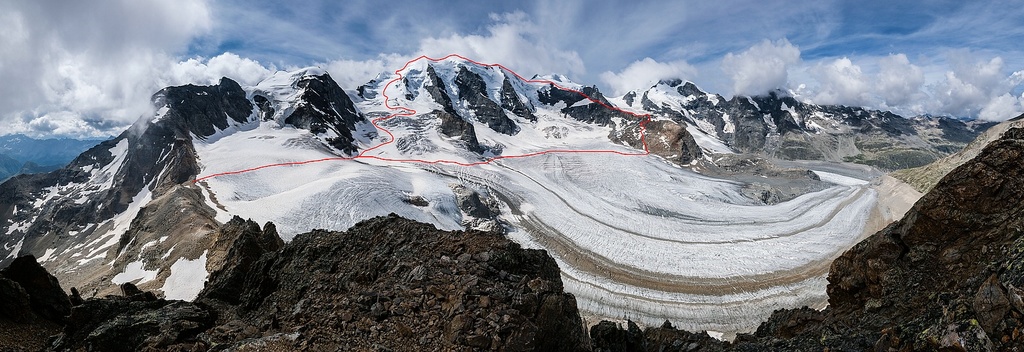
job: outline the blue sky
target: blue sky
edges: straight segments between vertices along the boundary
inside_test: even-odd
[[[1021,84],[1024,79],[1024,1],[702,1],[364,1],[113,0],[88,4],[50,0],[12,0],[0,4],[0,45],[13,49],[0,52],[0,91],[0,134],[21,132],[33,135],[104,135],[116,133],[148,110],[148,97],[162,86],[189,83],[208,84],[225,75],[251,85],[275,70],[314,65],[326,68],[348,90],[421,54],[440,56],[454,52],[487,62],[503,63],[525,75],[560,73],[614,95],[643,88],[662,78],[687,78],[706,90],[726,95],[764,93],[771,89],[788,90],[801,99],[814,103],[859,105],[913,115],[926,113],[998,120],[1014,117],[1024,109]]]

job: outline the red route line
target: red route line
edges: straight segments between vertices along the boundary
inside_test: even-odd
[[[433,165],[438,164],[445,164],[469,167],[489,164],[497,160],[532,157],[546,154],[565,153],[595,153],[614,154],[626,156],[644,156],[650,154],[646,139],[646,126],[651,116],[647,114],[639,114],[612,106],[591,97],[581,91],[562,86],[550,80],[536,79],[528,79],[501,64],[494,63],[490,64],[478,62],[458,54],[450,54],[441,58],[433,58],[423,55],[409,61],[401,68],[395,71],[396,77],[386,83],[381,93],[385,100],[385,108],[396,111],[386,116],[376,118],[371,120],[371,124],[377,129],[382,131],[389,136],[387,141],[364,150],[355,156],[349,157],[333,157],[301,161],[275,163],[239,170],[218,173],[196,178],[193,183],[216,177],[240,174],[273,167],[300,165],[330,161],[344,161],[360,159],[371,159],[389,162],[420,163]],[[413,109],[404,107],[394,107],[390,105],[390,98],[386,92],[389,87],[403,78],[402,72],[415,62],[425,59],[434,62],[443,61],[455,57],[479,66],[496,67],[514,76],[523,82],[539,84],[548,84],[561,90],[573,92],[603,107],[642,119],[640,123],[640,137],[643,147],[643,152],[633,153],[614,150],[572,150],[558,149],[546,150],[519,155],[502,155],[475,162],[464,162],[449,160],[398,159],[365,154],[371,151],[392,143],[397,139],[392,132],[378,124],[394,117],[415,115],[417,111]]]

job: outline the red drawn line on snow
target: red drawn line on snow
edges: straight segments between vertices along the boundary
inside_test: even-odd
[[[626,156],[644,156],[650,154],[646,139],[646,125],[650,120],[650,114],[639,114],[612,106],[591,97],[579,90],[564,87],[553,81],[540,79],[528,79],[501,64],[494,63],[490,64],[478,62],[458,54],[450,54],[441,58],[433,58],[423,55],[409,61],[401,68],[395,71],[396,77],[386,83],[382,91],[386,108],[395,111],[388,115],[370,120],[371,124],[377,129],[388,135],[388,140],[382,143],[366,149],[353,157],[333,157],[310,160],[268,164],[246,169],[217,173],[197,178],[193,183],[216,177],[240,174],[273,167],[292,166],[331,161],[343,161],[361,159],[371,159],[389,162],[418,163],[427,164],[445,164],[469,167],[489,164],[497,160],[523,158],[556,153],[592,153],[614,154]],[[539,84],[548,84],[558,89],[576,93],[588,100],[608,109],[641,118],[640,125],[640,137],[643,147],[643,152],[632,153],[615,150],[577,150],[553,149],[518,155],[503,155],[491,157],[477,162],[463,162],[451,160],[434,160],[389,158],[375,155],[367,155],[367,153],[394,142],[396,138],[391,131],[377,124],[395,117],[416,115],[417,111],[410,108],[398,106],[391,106],[389,97],[386,92],[390,86],[404,78],[402,73],[413,63],[422,60],[428,60],[434,62],[443,61],[454,57],[480,66],[491,67],[496,67],[514,76],[523,82]]]

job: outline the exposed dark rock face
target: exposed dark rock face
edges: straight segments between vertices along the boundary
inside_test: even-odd
[[[371,88],[377,85],[378,81],[374,79],[368,82],[367,84],[361,85],[357,87],[357,94],[360,98],[367,99],[372,99],[376,98],[377,92]]]
[[[463,143],[468,150],[478,153],[483,153],[486,149],[480,145],[475,132],[475,128],[472,123],[462,119],[456,115],[440,110],[436,110],[431,113],[441,120],[440,129],[441,134],[448,137],[457,139]]]
[[[226,269],[212,272],[209,282],[214,283],[205,288],[206,297],[223,301],[232,304],[239,304],[241,298],[244,293],[242,290],[246,277],[258,259],[263,255],[280,249],[284,244],[283,240],[279,237],[273,224],[268,222],[261,231],[257,223],[250,220],[246,221],[236,216],[221,228],[222,237],[220,236],[214,246],[226,252],[223,267]]]
[[[268,121],[272,119],[275,111],[269,99],[261,95],[254,95],[253,100],[259,111],[259,117],[261,121]]]
[[[209,136],[215,133],[217,129],[224,130],[229,126],[228,118],[238,123],[245,123],[252,110],[252,105],[246,98],[246,94],[236,82],[227,78],[222,78],[217,85],[209,86],[201,86],[189,85],[165,88],[156,93],[153,97],[154,106],[169,108],[164,118],[175,122],[178,132],[190,132],[201,137]]]
[[[827,160],[857,162],[888,170],[916,167],[932,162],[939,157],[959,150],[992,124],[973,122],[969,124],[955,119],[924,117],[908,119],[886,111],[877,111],[848,106],[807,104],[779,92],[773,92],[760,96],[736,96],[728,101],[716,94],[705,93],[691,83],[678,80],[659,81],[658,89],[669,89],[683,97],[680,107],[656,104],[644,91],[639,104],[646,110],[669,117],[678,122],[688,122],[723,141],[737,151],[787,159]]]
[[[521,100],[519,95],[507,77],[504,78],[500,93],[502,108],[511,112],[517,116],[524,118],[530,121],[537,121],[537,117],[533,115],[531,107],[528,106]]]
[[[999,349],[1024,344],[1024,337],[1012,332],[1024,328],[1021,307],[1011,307],[1009,301],[1020,301],[1020,292],[1015,288],[1024,286],[1024,271],[1018,260],[1024,250],[1024,203],[1019,202],[1024,196],[1024,164],[1024,129],[1009,129],[1002,138],[990,144],[973,160],[959,167],[946,176],[908,212],[906,217],[857,245],[834,262],[829,277],[829,300],[838,321],[859,326],[867,336],[875,336],[884,328],[895,329],[890,333],[900,338],[900,345],[923,349],[943,347],[944,341],[920,341],[917,336],[927,332],[944,335],[939,331],[956,330],[959,337],[981,333]],[[958,326],[969,326],[973,318],[980,324],[981,330],[959,330]]]
[[[465,103],[466,107],[474,116],[477,121],[485,124],[494,131],[508,135],[516,135],[520,130],[519,126],[507,116],[504,109],[488,97],[486,84],[481,76],[471,71],[467,67],[462,66],[456,76],[455,81],[459,96]]]
[[[674,329],[668,321],[660,327],[652,327],[642,330],[631,321],[627,321],[627,328],[624,329],[617,324],[607,321],[603,321],[591,328],[590,332],[594,352],[629,352],[636,351],[665,352],[714,351],[722,351],[730,347],[730,343],[720,341],[703,332],[696,334]]]
[[[32,256],[23,256],[12,261],[9,266],[0,271],[0,351],[32,351],[44,349],[48,336],[58,333],[71,310],[71,304],[67,296],[60,287],[57,279],[40,266]]]
[[[345,233],[316,231],[298,236],[279,252],[262,257],[247,273],[234,325],[271,328],[282,333],[301,332],[295,345],[305,349],[353,349],[373,341],[384,348],[434,350],[493,347],[508,350],[575,350],[587,345],[572,295],[563,293],[557,265],[543,251],[525,250],[495,234],[476,232],[443,232],[430,226],[392,216],[362,222]],[[224,304],[211,298],[209,289],[200,294],[200,300],[218,306]],[[207,287],[221,287],[220,278],[232,275],[218,275]]]
[[[220,271],[214,272],[196,302],[162,300],[127,283],[122,287],[124,295],[88,299],[70,309],[70,318],[51,348],[58,350],[90,349],[107,351],[172,350],[200,351],[246,349],[297,350],[423,350],[588,351],[590,345],[572,295],[563,292],[558,266],[544,251],[526,250],[494,233],[471,231],[448,232],[392,215],[363,221],[345,233],[318,231],[300,235],[284,246],[270,223],[261,230],[254,222],[235,218],[220,230],[230,258]],[[24,291],[6,290],[6,281],[0,280],[0,293],[11,291],[17,298]]]
[[[5,278],[0,278],[0,298],[3,298],[0,302],[0,317],[18,323],[23,323],[28,321],[30,317],[34,314],[31,305],[30,298],[22,286],[16,282]]]
[[[424,86],[425,89],[434,101],[441,105],[445,112],[449,113],[450,115],[459,116],[455,110],[451,99],[448,95],[446,85],[437,74],[433,66],[428,65],[426,70],[427,80]],[[412,96],[407,98],[412,99]]]
[[[633,106],[637,96],[636,92],[630,91],[630,92],[626,94],[623,98],[627,105],[629,106]]]
[[[631,321],[627,321],[627,327],[625,330],[613,322],[607,321],[603,321],[590,328],[590,334],[595,352],[641,351],[644,350],[645,343],[643,333],[639,327]]]
[[[560,102],[565,104],[566,108],[586,98],[578,93],[572,91],[561,89],[552,84],[548,84],[548,89],[539,91],[538,97],[541,103],[553,106]]]
[[[49,221],[34,221],[24,233],[24,249],[35,249],[37,243],[73,243],[68,232],[80,230],[82,224],[100,223],[126,210],[134,197],[146,186],[157,196],[170,187],[193,179],[199,170],[192,141],[193,136],[203,138],[229,126],[229,119],[233,124],[246,122],[253,109],[244,92],[234,81],[224,78],[216,86],[197,86],[191,85],[164,88],[153,96],[154,107],[167,109],[163,116],[153,121],[142,119],[115,139],[102,142],[82,154],[64,168],[45,174],[18,176],[0,185],[0,221],[27,221],[33,218],[44,219]],[[111,168],[111,187],[97,191],[88,182],[94,173],[113,162],[117,156],[110,151],[119,145],[124,146],[123,165]],[[32,209],[31,202],[40,196],[40,190],[57,185],[81,184],[48,202],[34,213],[13,213],[13,208]],[[77,200],[80,192],[89,192],[82,200]],[[10,259],[0,259],[1,264]]]
[[[296,83],[297,87],[302,90],[297,107],[290,115],[285,118],[285,122],[299,128],[307,129],[316,135],[331,131],[338,136],[326,140],[330,145],[346,153],[353,153],[358,150],[353,135],[357,123],[363,123],[368,122],[363,115],[359,113],[352,101],[344,91],[327,73],[319,76],[305,76]]]
[[[610,108],[613,106],[596,87],[584,87],[581,89],[582,95],[577,92],[562,89],[550,84],[547,90],[540,90],[538,98],[543,104],[554,105],[561,102],[566,105],[560,111],[568,116],[580,121],[606,126],[612,124],[612,119],[617,117],[621,118],[625,121],[637,121],[642,120],[635,116]],[[592,101],[586,104],[576,105],[579,102],[587,98],[588,96]]]
[[[646,144],[650,153],[661,156],[671,161],[681,164],[687,164],[702,157],[702,151],[693,138],[683,125],[666,120],[659,120],[646,123]]]
[[[206,345],[197,339],[197,334],[213,326],[216,318],[215,312],[201,305],[189,302],[142,298],[144,293],[132,297],[110,296],[100,299],[89,299],[74,307],[68,322],[62,333],[51,348],[55,350],[72,350],[87,349],[101,351],[124,351],[155,350],[206,350]]]
[[[11,301],[14,308],[24,308],[22,298],[27,297],[31,312],[45,319],[55,322],[63,322],[71,310],[71,305],[67,295],[61,288],[57,279],[38,264],[33,256],[23,256],[12,261],[9,266],[0,271],[0,278],[5,279],[6,292],[15,294]],[[17,321],[26,321],[30,317],[24,316],[8,316],[9,319]],[[29,312],[21,310],[22,315]],[[24,293],[23,297],[18,293]]]

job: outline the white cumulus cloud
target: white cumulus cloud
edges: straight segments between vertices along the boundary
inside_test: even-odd
[[[868,78],[862,72],[861,67],[853,63],[849,58],[844,57],[827,63],[820,63],[811,70],[813,76],[822,84],[813,99],[814,103],[825,104],[863,105],[869,102],[871,88],[868,82]]]
[[[933,86],[933,95],[938,103],[938,112],[958,116],[977,117],[990,120],[1004,120],[1017,116],[1012,112],[1020,109],[1014,110],[1010,101],[1015,99],[1007,94],[1016,84],[1014,74],[1006,74],[1003,61],[1002,57],[995,57],[989,60],[977,60],[968,53],[951,53],[952,70],[946,71],[943,80]]]
[[[657,61],[648,57],[641,60],[635,61],[621,71],[617,73],[609,71],[603,72],[600,76],[601,80],[611,88],[614,95],[621,95],[626,93],[630,90],[648,88],[659,80],[677,78],[687,80],[696,75],[698,70],[684,61],[662,62]]]
[[[382,73],[392,74],[412,57],[395,54],[381,55],[377,58],[368,60],[353,60],[345,59],[335,60],[322,64],[334,80],[343,88],[350,90],[367,83]]]
[[[208,59],[200,58],[193,58],[176,63],[171,68],[167,80],[170,85],[194,84],[203,85],[216,84],[221,77],[227,77],[232,79],[244,86],[253,85],[270,76],[277,69],[273,65],[266,67],[254,60],[247,58],[242,58],[235,54],[229,52]]]
[[[559,73],[578,77],[586,72],[583,61],[577,52],[564,50],[544,38],[541,28],[524,13],[516,12],[504,14],[492,14],[491,19],[495,22],[488,26],[485,34],[455,34],[445,37],[429,37],[421,40],[418,53],[434,57],[440,57],[454,53],[485,63],[500,63],[522,75],[529,77],[535,74]]]
[[[911,63],[905,54],[900,53],[881,58],[879,62],[879,71],[875,81],[875,90],[886,106],[904,106],[908,104],[913,104],[924,97],[921,90],[925,82],[924,74],[921,68]]]
[[[986,104],[981,109],[978,115],[978,119],[990,121],[1002,121],[1019,116],[1024,110],[1024,96],[1016,98],[1007,93],[993,98]]]
[[[0,80],[0,122],[4,127],[3,133],[24,133],[32,135],[100,136],[115,133],[149,109],[148,98],[160,86],[156,79],[174,62],[171,55],[182,48],[196,35],[208,31],[212,25],[211,14],[204,0],[162,0],[146,1],[118,0],[95,2],[44,0],[15,0],[0,2]]]
[[[775,41],[765,40],[738,54],[728,53],[722,60],[721,69],[733,80],[733,94],[752,95],[764,94],[775,88],[786,88],[788,84],[788,70],[791,66],[800,62],[800,50],[786,39],[782,39]]]

